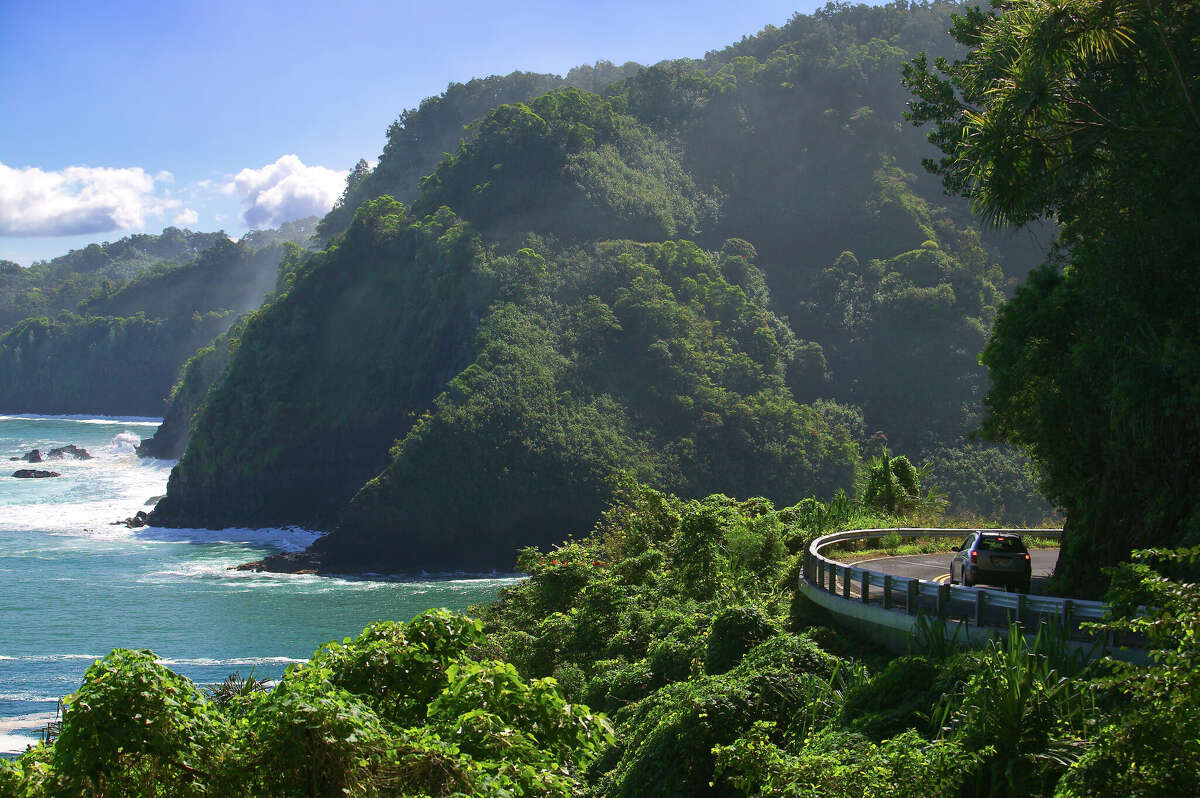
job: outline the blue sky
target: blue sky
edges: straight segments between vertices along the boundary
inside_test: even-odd
[[[387,127],[402,110],[443,91],[449,82],[520,70],[563,74],[573,66],[602,59],[651,63],[668,58],[695,57],[824,4],[809,0],[670,1],[522,2],[311,2],[77,2],[0,0],[0,257],[26,264],[86,245],[175,224],[197,230],[223,229],[236,236],[247,230],[247,219],[268,226],[307,209],[322,211],[340,194],[345,172],[360,158],[377,159]]]

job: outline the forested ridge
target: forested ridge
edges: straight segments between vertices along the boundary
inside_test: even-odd
[[[528,78],[465,84],[403,116],[376,171],[356,170],[315,254],[288,247],[271,300],[186,365],[174,399],[193,431],[157,517],[180,522],[313,519],[334,529],[303,562],[326,568],[480,566],[512,556],[527,578],[464,616],[436,610],[324,645],[272,686],[241,676],[201,689],[141,651],[118,650],[92,665],[48,742],[0,766],[0,793],[17,795],[832,796],[1175,796],[1200,794],[1200,547],[1196,547],[1196,236],[1200,5],[1116,0],[1011,0],[949,18],[950,5],[831,6],[707,56],[535,94]],[[993,516],[1045,510],[1029,501],[1035,479],[1068,515],[1058,588],[1105,593],[1112,612],[1095,632],[1129,635],[1150,655],[1144,666],[1074,650],[1054,623],[965,651],[923,618],[906,657],[884,652],[840,631],[795,589],[805,547],[817,536],[844,529],[925,525],[944,516],[947,498]],[[481,100],[488,85],[531,94],[491,108],[413,185],[430,154],[404,155],[403,131]],[[1057,245],[1046,259],[979,225],[910,160],[921,158],[984,219],[1013,226],[1053,218]],[[817,109],[805,85],[838,86],[838,107],[800,121],[767,111],[787,99]],[[900,73],[913,98],[907,121],[932,125],[933,150],[900,123]],[[1025,448],[1033,461],[964,434],[981,426],[984,437]],[[773,170],[752,161],[756,150],[781,155]],[[836,176],[838,153],[861,155]]]
[[[133,235],[105,245],[93,245],[27,269],[0,265],[0,278],[8,290],[0,301],[0,371],[0,412],[79,413],[159,416],[185,361],[223,332],[241,315],[260,306],[265,296],[276,287],[285,241],[306,241],[312,234],[314,220],[287,223],[279,230],[252,232],[236,243],[221,233],[205,234],[169,228],[160,235]],[[160,452],[160,456],[177,457],[181,448]]]
[[[316,553],[327,566],[508,567],[515,544],[549,543],[590,526],[616,474],[627,473],[690,497],[721,490],[790,503],[804,496],[854,492],[867,457],[904,451],[920,462],[936,458],[963,508],[1034,523],[1051,511],[1037,496],[1034,475],[1015,450],[967,444],[988,381],[976,358],[1005,291],[1037,261],[1031,241],[978,231],[964,203],[948,204],[935,180],[914,171],[928,144],[901,119],[907,96],[897,78],[901,64],[931,42],[947,49],[948,4],[831,9],[773,28],[699,60],[591,68],[589,93],[575,71],[564,83],[522,73],[456,85],[396,121],[377,167],[353,172],[341,202],[319,226],[328,248],[297,269],[290,288],[246,325],[227,369],[194,418],[195,434],[154,517],[157,523],[195,525],[299,523],[337,530]],[[463,138],[434,161],[431,148],[456,123]],[[690,261],[697,273],[673,277],[662,259]],[[662,251],[632,242],[666,242]],[[961,481],[957,468],[983,477]]]

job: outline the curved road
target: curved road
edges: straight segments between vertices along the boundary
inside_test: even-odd
[[[949,564],[954,555],[952,551],[943,553],[875,558],[852,562],[855,567],[862,567],[869,563],[871,570],[895,576],[912,577],[943,583],[949,582]],[[1032,569],[1031,594],[1042,594],[1048,578],[1054,570],[1059,554],[1059,549],[1035,549],[1030,551]]]

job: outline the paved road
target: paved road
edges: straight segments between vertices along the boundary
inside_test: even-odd
[[[889,557],[858,561],[852,564],[858,567],[869,567],[872,571],[904,577],[914,577],[944,583],[949,581],[949,563],[953,556],[952,551],[935,554]],[[1060,549],[1035,549],[1030,552],[1032,569],[1031,594],[1042,594],[1047,580],[1056,565]]]

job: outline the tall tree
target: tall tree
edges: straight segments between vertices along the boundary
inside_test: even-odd
[[[984,429],[992,437],[1024,445],[1044,467],[1046,493],[1069,517],[1058,574],[1062,587],[1097,591],[1103,583],[1101,567],[1125,559],[1132,548],[1200,543],[1200,253],[1200,230],[1195,223],[1200,191],[1200,4],[1192,0],[1006,0],[955,18],[952,34],[970,53],[955,63],[919,58],[905,69],[905,82],[916,96],[909,115],[915,123],[935,122],[930,138],[946,156],[929,167],[942,174],[947,188],[970,197],[978,211],[994,224],[1020,224],[1051,214],[1062,224],[1058,256],[1035,273],[1000,312],[983,360],[993,377]]]

